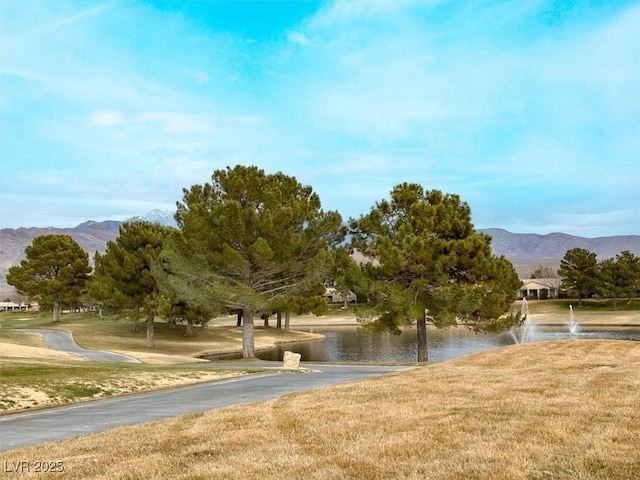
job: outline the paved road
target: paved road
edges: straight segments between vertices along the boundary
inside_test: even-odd
[[[45,341],[48,348],[55,350],[69,352],[83,357],[92,361],[109,361],[133,363],[140,363],[137,359],[124,355],[112,352],[84,349],[76,344],[70,332],[62,330],[52,329],[20,329],[20,331],[41,334],[45,337]]]
[[[112,398],[36,411],[0,416],[0,452],[11,450],[18,447],[69,438],[119,427],[153,421],[188,413],[200,412],[219,407],[274,398],[290,393],[312,388],[354,381],[388,373],[400,371],[408,367],[398,366],[304,365],[311,373],[289,373],[274,371],[245,377],[212,382],[165,391],[145,393],[117,398]],[[212,368],[231,365],[224,362],[211,362]],[[263,366],[264,362],[257,362],[255,366]],[[242,363],[243,367],[249,367],[248,363]]]

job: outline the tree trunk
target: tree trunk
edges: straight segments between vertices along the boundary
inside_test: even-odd
[[[614,294],[613,299],[614,311],[617,311],[618,310],[617,305],[617,298]]]
[[[186,336],[192,336],[194,335],[193,328],[193,322],[190,320],[187,321],[186,332]]]
[[[61,317],[62,307],[60,300],[57,298],[54,299],[53,310],[53,321],[55,322],[59,322]]]
[[[285,331],[289,331],[290,325],[290,314],[287,310],[285,313],[285,328],[284,326]]]
[[[264,327],[266,328],[270,327],[269,322],[269,316],[268,314],[264,314],[262,317],[264,321]]]
[[[243,312],[241,311],[237,313],[237,322],[236,326],[239,327],[243,326],[242,325],[243,316]]]
[[[154,314],[150,313],[148,314],[147,315],[147,323],[146,346],[148,347],[153,347],[155,346],[154,339]]]
[[[131,331],[134,332],[138,332],[139,330],[139,320],[136,316],[133,321],[131,327]]]
[[[277,311],[276,314],[276,328],[281,329],[282,329],[282,313],[281,311]]]
[[[254,337],[254,331],[253,312],[250,310],[246,311],[243,311],[243,358],[255,358]]]
[[[417,362],[427,362],[428,360],[427,346],[426,327],[426,311],[422,316],[417,322],[417,345],[418,355]]]

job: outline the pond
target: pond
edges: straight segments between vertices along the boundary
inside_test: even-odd
[[[298,327],[296,330],[325,334],[325,339],[305,342],[286,343],[267,351],[257,352],[257,357],[264,360],[281,361],[286,350],[300,353],[302,362],[415,362],[417,358],[416,333],[415,329],[407,329],[398,336],[387,332],[379,333],[360,332],[357,327],[349,326],[333,327]],[[454,327],[446,329],[437,329],[432,326],[427,326],[427,342],[429,361],[437,362],[492,348],[515,344],[514,337],[508,332],[500,334],[477,334],[464,327]],[[640,341],[640,326],[583,326],[573,336],[566,327],[538,326],[526,336],[529,341],[538,341],[573,338],[578,340],[587,338],[608,339],[620,339]]]

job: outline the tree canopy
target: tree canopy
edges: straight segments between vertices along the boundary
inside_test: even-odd
[[[390,200],[378,201],[368,214],[350,221],[351,247],[360,251],[371,260],[362,267],[367,274],[366,287],[370,308],[359,311],[359,318],[365,324],[393,331],[404,325],[417,323],[418,361],[427,361],[426,334],[426,316],[430,317],[436,326],[441,327],[462,323],[478,330],[486,329],[509,308],[521,283],[512,265],[503,257],[494,257],[491,252],[489,237],[474,230],[469,206],[456,195],[445,194],[438,190],[425,191],[419,184],[403,183],[393,188]],[[503,328],[510,326],[510,322],[501,322]]]
[[[606,297],[612,298],[614,303],[614,309],[617,309],[617,299],[626,297],[630,298],[637,295],[640,290],[640,258],[629,251],[623,251],[614,258],[606,259],[598,264],[598,284],[597,291],[601,294]]]
[[[311,291],[324,280],[331,265],[329,249],[341,239],[341,216],[336,212],[322,210],[319,196],[308,186],[303,186],[294,178],[281,173],[267,174],[257,167],[238,166],[214,171],[211,182],[185,189],[183,201],[177,204],[176,218],[181,232],[172,236],[163,254],[163,269],[201,297],[201,301],[217,304],[229,310],[241,311],[243,316],[243,357],[255,357],[253,319],[255,314],[270,313],[279,305]]]
[[[120,228],[118,237],[113,241],[108,242],[104,255],[97,253],[95,257],[95,271],[90,289],[92,296],[123,309],[129,310],[134,315],[134,329],[137,329],[138,315],[145,314],[147,321],[147,346],[154,346],[154,318],[161,307],[160,293],[155,279],[151,271],[152,264],[159,256],[166,238],[174,229],[154,223],[141,221],[123,223]]]
[[[53,308],[53,320],[59,322],[63,305],[70,305],[78,301],[82,293],[91,270],[88,259],[88,254],[71,236],[53,234],[40,236],[33,239],[32,244],[25,248],[26,257],[19,265],[10,268],[6,277],[7,283],[15,287],[18,292],[38,301],[41,305],[50,304]]]
[[[561,287],[570,295],[577,297],[580,306],[582,303],[582,299],[588,297],[596,292],[598,283],[597,274],[597,259],[596,254],[586,249],[576,247],[567,251],[561,262],[558,273],[562,278]]]

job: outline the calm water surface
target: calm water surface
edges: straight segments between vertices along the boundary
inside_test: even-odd
[[[397,336],[387,332],[381,333],[365,333],[352,326],[338,327],[299,327],[295,330],[308,331],[325,335],[325,339],[306,342],[287,343],[265,352],[258,352],[257,357],[264,360],[281,361],[285,350],[301,353],[301,360],[308,362],[415,362],[417,358],[416,335],[415,329],[407,329]],[[446,329],[437,329],[432,326],[427,326],[427,341],[429,361],[442,361],[472,353],[515,343],[512,335],[508,332],[500,334],[476,334],[465,327],[454,327]],[[589,338],[608,339],[622,339],[640,341],[640,327],[582,327],[573,337],[566,328],[537,326],[526,336],[531,341],[538,341],[573,338],[577,340]]]

